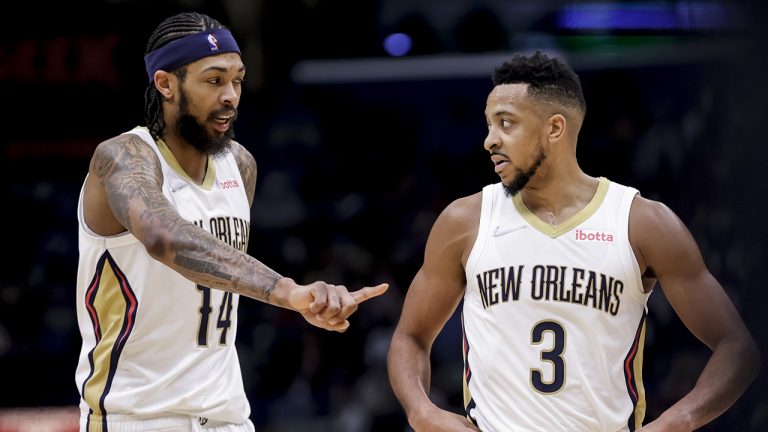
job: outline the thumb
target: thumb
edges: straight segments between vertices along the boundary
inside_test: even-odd
[[[357,304],[359,304],[369,299],[380,295],[387,291],[389,284],[383,283],[373,287],[365,287],[359,290],[350,293]]]

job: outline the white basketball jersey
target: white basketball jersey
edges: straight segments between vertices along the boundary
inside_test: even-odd
[[[139,419],[163,415],[187,415],[240,424],[248,419],[250,410],[244,391],[235,343],[237,323],[238,295],[197,285],[150,256],[143,245],[130,233],[109,237],[96,236],[86,225],[83,215],[83,196],[82,191],[78,207],[80,257],[77,284],[77,314],[83,344],[76,373],[76,380],[81,396],[80,410],[88,417],[88,430],[93,431],[107,430],[110,414],[131,415]],[[228,244],[245,251],[248,243],[250,210],[243,181],[233,155],[229,152],[218,158],[209,158],[207,175],[201,187],[187,176],[163,142],[156,143],[145,128],[136,128],[128,132],[142,138],[158,153],[164,178],[162,192],[183,218],[192,222]]]
[[[467,289],[464,297],[462,319],[464,334],[464,398],[467,415],[485,432],[504,431],[630,431],[640,427],[646,409],[641,373],[647,296],[643,291],[640,271],[628,238],[629,207],[638,191],[600,178],[596,194],[586,207],[560,225],[554,226],[545,223],[527,209],[519,194],[512,198],[507,197],[500,182],[483,188],[479,232],[466,266]]]

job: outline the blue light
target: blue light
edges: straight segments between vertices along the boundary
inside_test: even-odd
[[[411,49],[412,45],[412,41],[409,35],[402,33],[395,33],[386,37],[383,44],[385,51],[392,56],[402,56],[407,54]]]
[[[727,10],[724,4],[716,3],[706,3],[693,1],[674,4],[656,1],[657,2],[607,3],[590,3],[568,6],[557,12],[557,23],[560,28],[583,30],[611,30],[615,29],[634,30],[713,29],[725,27],[727,23]]]

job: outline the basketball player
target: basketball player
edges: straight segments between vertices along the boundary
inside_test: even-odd
[[[409,288],[400,320],[392,340],[388,360],[390,381],[415,431],[692,431],[720,415],[739,397],[757,373],[759,361],[756,346],[728,296],[706,268],[693,237],[672,211],[663,204],[641,197],[635,189],[583,173],[576,160],[576,142],[586,109],[579,79],[569,66],[540,52],[530,56],[516,56],[496,69],[485,112],[488,130],[484,145],[501,182],[484,187],[481,192],[453,201],[438,218],[427,241],[424,262]],[[641,371],[647,299],[657,281],[684,324],[714,352],[692,391],[644,428],[645,403]],[[465,417],[439,409],[429,398],[431,344],[462,299]]]
[[[256,161],[246,149],[231,138],[245,72],[238,47],[230,32],[214,19],[197,13],[183,13],[164,20],[149,38],[145,60],[149,83],[146,93],[146,127],[138,127],[100,144],[96,149],[80,197],[78,210],[80,253],[77,293],[78,320],[83,343],[75,378],[81,394],[81,431],[185,431],[207,429],[219,431],[253,431],[235,346],[239,295],[297,311],[311,324],[331,331],[343,331],[350,325],[347,319],[362,301],[385,292],[386,283],[349,293],[345,287],[318,282],[300,286],[245,253],[249,235],[249,218],[256,180]]]

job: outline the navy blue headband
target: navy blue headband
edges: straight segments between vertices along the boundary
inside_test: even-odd
[[[230,31],[224,28],[220,28],[210,31],[206,31],[189,35],[173,41],[164,46],[152,51],[144,57],[146,71],[149,77],[149,83],[153,82],[154,73],[158,70],[171,71],[204,57],[224,53],[235,52],[240,54],[240,50]]]

